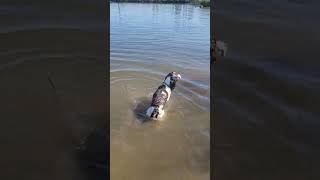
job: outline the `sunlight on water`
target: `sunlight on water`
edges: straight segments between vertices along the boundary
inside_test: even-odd
[[[210,9],[203,9],[191,5],[171,4],[157,4],[111,3],[110,7],[111,13],[110,43],[111,47],[110,81],[111,91],[111,147],[111,178],[115,180],[122,179],[209,179],[210,149],[209,145],[210,105],[210,73],[209,69],[210,57],[209,49]],[[177,86],[166,109],[166,115],[163,122],[149,122],[143,123],[143,115],[151,100],[151,96],[167,74],[172,71],[179,72],[182,76],[182,80],[178,82]]]

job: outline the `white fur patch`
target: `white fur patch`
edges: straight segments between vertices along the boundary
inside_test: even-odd
[[[154,116],[152,119],[155,120],[162,120],[163,117],[165,113],[163,107],[164,106],[159,106],[159,114],[156,119]],[[146,114],[150,119],[151,117],[151,115],[153,112],[155,108],[152,106],[148,108]]]
[[[166,90],[168,94],[167,102],[168,101],[169,101],[171,94],[171,89],[167,86],[166,85]]]

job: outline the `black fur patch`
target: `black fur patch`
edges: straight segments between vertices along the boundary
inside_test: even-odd
[[[163,105],[164,106],[167,101],[168,97],[168,92],[166,90],[166,86],[164,85],[160,85],[162,86],[159,86],[155,93],[154,92],[152,101],[151,106],[158,107],[161,105]],[[162,93],[163,91],[164,93],[164,94]]]
[[[178,80],[177,76],[175,72],[172,72],[168,74],[165,78],[166,80],[169,76],[170,78],[170,84],[168,85],[171,90],[173,91],[175,89],[176,85],[176,83]]]
[[[158,106],[157,108],[156,106],[153,112],[152,111],[151,117],[153,117],[158,118],[159,112]]]

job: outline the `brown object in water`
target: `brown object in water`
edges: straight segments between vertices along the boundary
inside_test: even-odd
[[[217,42],[215,38],[213,38],[213,41],[211,43],[210,50],[212,61],[213,62],[214,62],[216,61],[217,51],[219,55],[223,57],[226,55],[227,47],[227,46],[224,42],[220,41]]]
[[[227,44],[221,41],[217,41],[216,43],[215,41],[215,46],[216,50],[219,54],[219,55],[223,57],[226,56],[227,48]]]
[[[216,40],[214,37],[213,40],[211,43],[210,50],[212,62],[215,62],[216,60]]]

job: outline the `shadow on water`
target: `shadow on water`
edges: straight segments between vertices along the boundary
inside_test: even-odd
[[[77,112],[73,113],[66,113],[64,116],[64,120],[69,128],[71,135],[76,141],[72,154],[75,154],[77,167],[80,171],[83,178],[92,180],[97,179],[105,179],[109,176],[108,174],[109,162],[107,154],[109,154],[109,148],[108,128],[106,122],[107,117],[105,112],[94,112],[82,113]]]
[[[93,131],[86,137],[84,139],[83,143],[77,146],[76,151],[77,157],[80,167],[81,171],[88,177],[86,178],[97,179],[106,178],[109,176],[108,173],[108,159],[106,154],[108,153],[108,148],[107,150],[108,144],[107,139],[110,139],[106,137],[107,126],[103,127],[97,128]]]
[[[145,114],[150,104],[150,99],[147,97],[140,97],[136,99],[135,100],[134,107],[133,111],[134,115],[137,119],[143,123],[150,121],[150,120]]]

